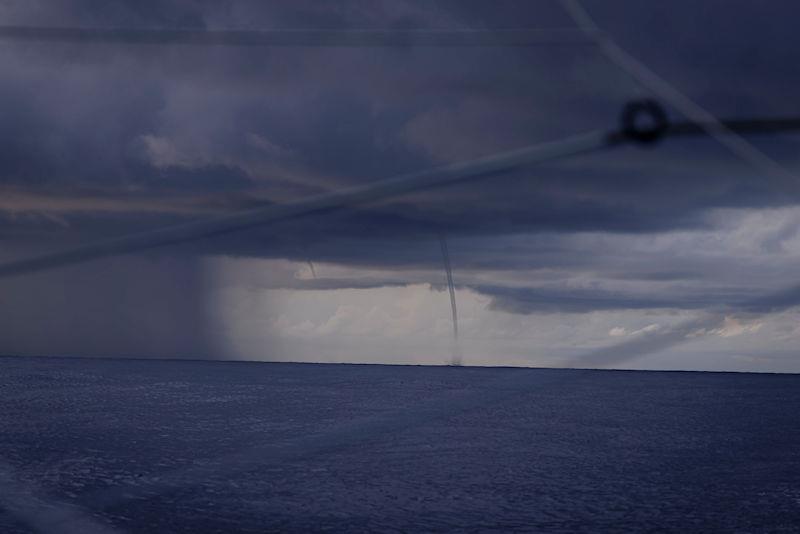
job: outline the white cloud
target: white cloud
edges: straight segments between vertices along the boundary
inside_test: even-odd
[[[634,336],[646,333],[658,331],[661,327],[659,324],[654,323],[632,331],[620,326],[615,327],[608,331],[608,335],[611,337],[623,337]]]
[[[149,162],[154,166],[161,169],[169,167],[194,167],[203,164],[193,156],[178,148],[174,142],[166,137],[150,134],[140,136],[145,150],[145,154]]]
[[[723,337],[732,337],[739,336],[746,333],[758,332],[762,328],[763,324],[760,320],[744,321],[731,316],[726,316],[723,321],[723,324],[720,328],[709,331],[709,333]]]

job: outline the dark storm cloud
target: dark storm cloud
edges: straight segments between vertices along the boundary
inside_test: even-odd
[[[570,289],[553,289],[483,286],[475,286],[470,288],[492,298],[490,306],[494,309],[507,312],[524,314],[561,312],[568,313],[579,313],[608,310],[668,309],[699,310],[707,309],[760,314],[781,312],[800,305],[800,286],[793,286],[764,296],[752,297],[753,291],[739,289],[695,291],[668,297],[660,295],[648,296],[602,290]]]
[[[800,305],[800,286],[795,285],[784,290],[753,299],[748,301],[742,306],[745,311],[756,313],[770,313],[779,312]]]
[[[692,310],[718,307],[735,301],[739,295],[712,294],[665,297],[661,295],[645,296],[611,291],[578,289],[554,289],[478,286],[473,289],[492,298],[490,307],[496,310],[521,314],[561,312],[566,313],[580,313],[609,310],[678,309]]]
[[[0,181],[4,187],[42,198],[40,211],[62,218],[66,224],[4,220],[2,231],[8,243],[27,244],[35,235],[62,243],[79,242],[193,219],[207,214],[292,199],[385,178],[437,164],[468,159],[590,130],[616,128],[619,108],[639,92],[628,78],[594,49],[581,46],[472,48],[240,49],[28,43],[4,43],[0,58],[6,76],[0,84]],[[629,146],[611,153],[520,170],[472,184],[417,194],[376,207],[245,232],[174,249],[175,254],[215,254],[308,260],[390,268],[429,268],[442,262],[429,240],[441,232],[462,240],[536,232],[607,232],[641,234],[707,227],[710,208],[783,206],[797,203],[798,188],[777,189],[708,139],[671,140],[649,150]],[[585,6],[620,43],[715,114],[733,116],[800,114],[796,97],[798,50],[794,44],[795,3],[771,3],[769,18],[748,4],[677,2],[668,7],[629,2],[612,6],[590,2]],[[22,1],[3,4],[4,20],[15,25],[114,28],[450,28],[565,27],[572,23],[556,3],[408,2],[287,3],[174,1],[115,3],[77,0],[44,7]],[[703,298],[588,294],[563,295],[536,290],[472,285],[492,297],[495,308],[517,312],[663,307],[698,308],[714,303]],[[516,254],[497,253],[458,259],[460,268],[512,270],[521,266]],[[797,136],[752,138],[762,148],[792,168],[796,160]],[[551,268],[578,264],[573,252],[558,247],[556,237],[551,250],[537,249],[531,265]],[[705,272],[667,265],[638,271],[644,279],[704,278]],[[62,212],[46,202],[54,193],[94,200]],[[171,200],[185,209],[165,215],[163,204]],[[109,209],[108,204],[137,206],[126,214]],[[387,244],[376,250],[363,244],[383,240]]]

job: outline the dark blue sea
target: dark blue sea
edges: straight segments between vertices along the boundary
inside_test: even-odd
[[[800,375],[344,365],[177,361],[0,358],[0,532],[94,533],[105,532],[510,532],[800,532]]]

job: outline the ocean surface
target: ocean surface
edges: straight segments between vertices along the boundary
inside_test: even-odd
[[[800,375],[608,371],[176,361],[0,358],[0,532],[244,532],[391,531],[672,532],[800,532]]]

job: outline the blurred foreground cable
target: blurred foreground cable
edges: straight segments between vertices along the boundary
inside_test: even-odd
[[[78,44],[108,44],[218,46],[332,47],[419,46],[525,46],[548,45],[589,45],[594,46],[595,42],[582,31],[574,28],[481,30],[475,29],[410,29],[406,30],[346,29],[323,29],[317,30],[297,29],[248,30],[93,28],[41,27],[0,25],[0,40],[15,41],[71,43]]]
[[[767,177],[772,179],[779,185],[798,186],[798,179],[794,174],[750,143],[732,128],[682,93],[640,61],[633,57],[602,31],[578,0],[561,0],[562,5],[580,29],[586,32],[587,37],[593,38],[601,50],[610,61],[626,72],[643,87],[673,107],[739,158],[765,173]]]
[[[590,153],[628,143],[650,144],[665,137],[695,135],[707,132],[708,125],[702,122],[670,123],[657,103],[650,101],[632,101],[624,108],[619,129],[610,131],[594,131],[556,141],[535,145],[465,162],[446,165],[365,184],[282,204],[272,204],[257,208],[105,240],[31,258],[0,264],[0,278],[41,271],[101,258],[115,256],[219,235],[317,213],[369,204],[402,195],[446,185],[486,178],[528,165]],[[727,131],[749,133],[773,133],[796,130],[800,127],[800,118],[770,119],[744,119],[721,121],[715,118],[715,122]],[[636,126],[639,117],[656,119],[656,126]]]
[[[532,146],[462,163],[452,164],[370,183],[283,204],[275,204],[253,209],[101,241],[31,258],[0,264],[0,277],[26,274],[56,268],[100,258],[115,256],[209,237],[316,213],[366,204],[413,192],[490,176],[526,165],[573,156],[615,146],[625,140],[601,131],[596,131],[566,139]]]

